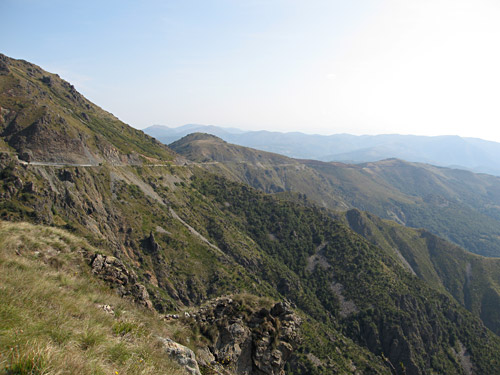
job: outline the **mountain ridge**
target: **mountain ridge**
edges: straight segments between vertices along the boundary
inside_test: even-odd
[[[292,191],[306,195],[311,200],[323,207],[338,210],[357,208],[412,227],[422,227],[461,246],[474,253],[491,256],[500,256],[499,230],[500,224],[500,178],[488,175],[418,163],[412,163],[393,158],[380,161],[353,165],[345,163],[295,159],[231,144],[217,138],[205,138],[201,143],[198,134],[196,139],[188,136],[169,145],[176,151],[198,162],[206,169],[237,181],[242,182],[269,193]]]
[[[352,163],[372,162],[394,157],[412,162],[420,162],[447,167],[455,167],[481,173],[500,175],[500,169],[497,164],[500,154],[500,143],[474,138],[454,136],[421,136],[390,134],[382,135],[370,135],[356,136],[348,134],[320,135],[295,132],[287,133],[264,131],[244,131],[239,129],[218,127],[213,125],[188,125],[177,128],[170,128],[160,125],[144,128],[145,132],[155,137],[164,143],[169,144],[190,133],[196,132],[209,133],[217,136],[231,143],[276,153],[299,159],[313,159],[325,161],[336,161]]]

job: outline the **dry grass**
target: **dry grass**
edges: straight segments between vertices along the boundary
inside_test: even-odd
[[[156,336],[169,337],[174,327],[166,327],[154,313],[140,309],[117,296],[99,281],[92,278],[87,267],[81,260],[80,250],[95,251],[85,241],[62,230],[23,223],[0,222],[0,374],[166,374],[179,375],[184,373],[165,354]],[[110,304],[116,313],[110,314],[99,308],[99,304]]]

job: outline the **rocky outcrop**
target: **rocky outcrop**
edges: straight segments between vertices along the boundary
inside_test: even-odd
[[[98,254],[95,254],[90,257],[90,263],[93,273],[97,275],[102,279],[110,284],[117,292],[121,297],[129,296],[137,303],[150,309],[154,308],[144,285],[138,283],[137,277],[133,271],[129,271],[121,261],[115,257]]]
[[[222,297],[215,300],[195,313],[193,318],[200,325],[202,333],[210,339],[209,353],[205,353],[200,363],[222,373],[226,370],[236,374],[247,375],[273,375],[284,374],[284,368],[286,363],[299,341],[298,328],[300,324],[300,319],[293,311],[288,303],[284,302],[277,303],[271,309],[246,306],[244,299],[239,300],[228,297]]]
[[[9,67],[8,66],[8,59],[5,55],[1,54],[0,55],[0,75],[7,75],[10,71]]]
[[[163,343],[165,350],[169,356],[175,360],[179,365],[185,369],[188,374],[193,375],[201,375],[200,371],[194,352],[190,349],[167,338],[158,338]]]
[[[157,254],[159,253],[161,249],[160,245],[156,242],[153,232],[151,231],[149,236],[146,240],[146,248],[150,253]]]

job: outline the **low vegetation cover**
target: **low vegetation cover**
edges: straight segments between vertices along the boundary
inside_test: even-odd
[[[5,374],[154,374],[160,373],[178,375],[184,374],[179,367],[167,357],[158,336],[171,337],[175,328],[162,324],[157,315],[134,306],[132,302],[120,298],[103,283],[91,276],[90,269],[83,261],[79,252],[84,249],[88,251],[95,250],[83,240],[60,229],[24,223],[14,223],[1,221],[0,229],[0,373]]]

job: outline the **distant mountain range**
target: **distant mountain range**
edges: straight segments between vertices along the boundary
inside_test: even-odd
[[[451,167],[500,176],[500,143],[474,138],[464,138],[457,136],[434,136],[436,137],[405,135],[369,135],[357,136],[348,134],[322,135],[313,135],[295,132],[286,133],[263,131],[246,131],[238,129],[213,126],[189,124],[176,128],[170,128],[166,126],[156,125],[146,128],[144,132],[156,138],[165,144],[169,144],[191,133],[200,132],[215,135],[230,143],[276,153],[299,159],[312,159],[324,161],[337,161],[351,163],[373,162],[390,158],[396,158],[408,161],[426,163],[440,166]]]

